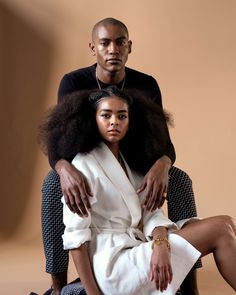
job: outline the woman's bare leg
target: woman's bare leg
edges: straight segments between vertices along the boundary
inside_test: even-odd
[[[202,257],[210,253],[213,253],[217,267],[218,267],[219,271],[223,277],[236,292],[236,227],[235,223],[231,217],[227,216],[214,216],[216,217],[211,217],[191,223],[186,225],[181,229],[175,233],[181,236],[191,243],[192,245],[202,253]]]

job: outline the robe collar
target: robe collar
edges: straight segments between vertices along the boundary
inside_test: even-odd
[[[130,212],[131,216],[131,226],[134,227],[138,226],[138,224],[141,218],[141,208],[138,194],[137,193],[134,188],[135,184],[135,180],[129,167],[122,155],[121,156],[125,164],[128,176],[128,177],[118,161],[114,155],[110,150],[105,143],[101,142],[99,146],[92,151],[92,153],[96,160],[98,162],[104,173],[119,191],[122,197]]]

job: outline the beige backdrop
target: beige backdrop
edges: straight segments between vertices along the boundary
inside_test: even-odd
[[[40,188],[43,178],[49,170],[47,160],[38,149],[36,139],[38,122],[44,111],[56,102],[57,88],[63,74],[77,68],[86,66],[94,62],[88,50],[91,29],[94,23],[103,18],[110,16],[120,19],[127,24],[133,44],[133,51],[129,58],[128,65],[152,75],[158,80],[163,96],[164,107],[173,113],[175,120],[175,127],[171,132],[177,155],[176,165],[188,172],[193,180],[197,206],[199,215],[203,217],[224,213],[236,217],[236,190],[235,186],[236,142],[235,132],[236,126],[236,85],[235,81],[236,73],[236,0],[128,0],[113,2],[106,0],[33,0],[0,0],[0,82],[1,158],[0,178],[1,182],[0,232],[1,250],[1,279],[0,294],[12,282],[11,275],[17,276],[17,283],[9,294],[26,294],[31,288],[41,293],[47,286],[50,278],[44,274],[44,262],[41,246],[40,212],[41,200]],[[215,295],[217,290],[225,295],[234,293],[227,287],[223,286],[221,278],[215,274],[211,259],[206,259],[203,275],[198,279],[203,293],[210,285]],[[203,281],[208,274],[216,276],[215,282]],[[26,279],[21,278],[22,273],[26,275]]]

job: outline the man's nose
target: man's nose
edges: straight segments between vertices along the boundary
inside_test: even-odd
[[[114,53],[118,53],[119,51],[119,49],[116,43],[117,42],[111,42],[109,46],[109,53],[114,54]]]

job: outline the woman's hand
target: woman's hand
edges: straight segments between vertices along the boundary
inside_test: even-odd
[[[84,217],[88,216],[87,210],[90,210],[91,208],[89,200],[89,197],[92,197],[89,187],[85,178],[73,165],[65,160],[59,160],[57,163],[55,168],[60,177],[60,181],[61,187],[66,203],[72,212],[77,213],[79,216]]]
[[[170,251],[167,246],[165,242],[161,243],[163,244],[158,245],[154,245],[154,246],[151,258],[150,267],[151,268],[150,273],[150,280],[155,282],[156,285],[156,289],[161,291],[162,292],[167,289],[168,284],[170,284],[172,280],[173,275],[170,260]]]
[[[153,211],[161,207],[164,203],[165,202],[168,185],[169,176],[168,175],[171,164],[170,160],[167,156],[163,156],[163,157],[157,160],[145,176],[143,182],[141,186],[137,191],[137,193],[143,192],[145,189],[144,201],[142,205],[144,207],[149,211]]]

